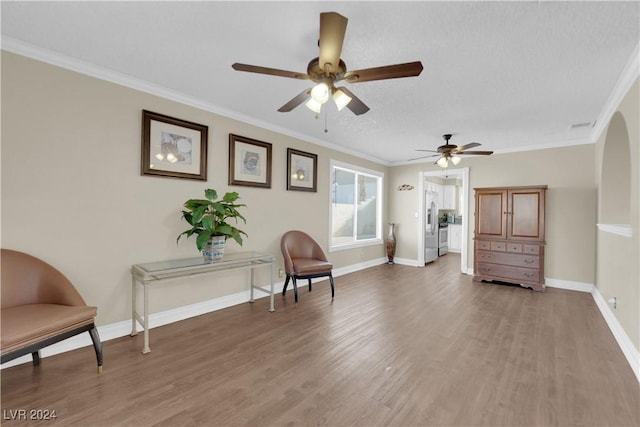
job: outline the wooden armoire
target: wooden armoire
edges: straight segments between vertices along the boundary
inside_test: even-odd
[[[545,197],[547,186],[539,186],[482,188],[475,188],[474,274],[473,281],[498,281],[517,284],[539,291],[545,291],[544,264],[545,234]]]

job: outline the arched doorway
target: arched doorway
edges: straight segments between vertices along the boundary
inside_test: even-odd
[[[601,181],[599,193],[598,220],[599,225],[616,233],[616,229],[623,232],[627,227],[630,232],[631,208],[631,166],[629,137],[625,120],[620,112],[616,112],[610,122],[605,140],[601,173]]]

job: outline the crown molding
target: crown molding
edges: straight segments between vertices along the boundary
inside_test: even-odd
[[[327,142],[308,135],[293,131],[232,110],[185,95],[181,93],[113,70],[80,60],[9,37],[4,36],[0,37],[0,49],[95,78],[156,96],[222,116],[307,142],[388,167],[390,162],[353,150],[348,149],[340,145]]]
[[[304,134],[216,105],[140,79],[135,78],[119,72],[60,54],[7,36],[1,36],[0,47],[3,50],[106,81],[196,108],[307,142],[388,167],[425,163],[427,161],[387,161]],[[640,74],[640,42],[636,47],[620,75],[588,139],[562,140],[550,143],[522,146],[515,148],[495,150],[495,154],[501,154],[580,145],[594,143],[599,139],[622,100]]]
[[[613,115],[617,110],[620,104],[640,74],[640,41],[636,46],[628,61],[620,75],[610,95],[605,104],[591,133],[590,137],[593,142],[597,142],[607,127]]]

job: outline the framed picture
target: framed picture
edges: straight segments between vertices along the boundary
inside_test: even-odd
[[[317,155],[289,148],[287,150],[287,190],[306,191],[313,192],[317,192]]]
[[[232,134],[229,134],[229,185],[237,185],[258,187],[271,188],[272,144]]]
[[[141,174],[169,177],[193,179],[207,181],[207,160],[208,126],[198,124],[143,110]]]

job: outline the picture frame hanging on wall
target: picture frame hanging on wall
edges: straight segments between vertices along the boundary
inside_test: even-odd
[[[141,175],[146,175],[199,180],[207,181],[207,162],[208,130],[207,126],[149,111],[142,110],[142,142]]]
[[[298,191],[317,192],[317,155],[312,153],[305,152],[291,148],[287,148],[287,190],[294,191]]]
[[[267,188],[271,188],[272,156],[272,143],[265,142],[233,134],[229,134],[229,177],[228,181],[229,185],[235,185]]]

